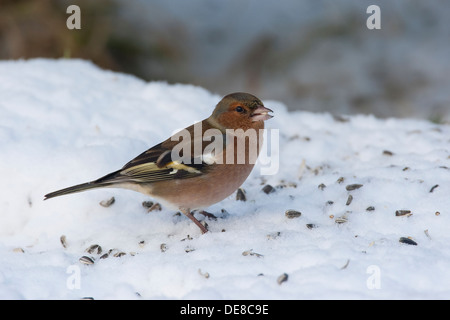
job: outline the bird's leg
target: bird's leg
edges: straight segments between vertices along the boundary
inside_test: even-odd
[[[201,231],[203,234],[207,232],[209,232],[208,231],[204,225],[193,216],[192,212],[188,209],[180,208],[180,211],[196,224],[201,230]]]

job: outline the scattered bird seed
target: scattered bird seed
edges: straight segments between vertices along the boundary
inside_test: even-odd
[[[346,203],[347,206],[350,205],[353,199],[353,196],[351,195],[349,195]]]
[[[384,150],[382,154],[388,156],[393,156],[394,154],[394,153],[388,150]]]
[[[322,183],[317,187],[321,190],[324,190],[326,187],[327,186],[323,183]]]
[[[342,224],[342,223],[346,223],[348,220],[349,219],[345,216],[339,216],[341,217],[337,217],[335,220],[335,223]]]
[[[162,243],[160,246],[161,253],[162,252],[166,252],[168,248],[166,243]]]
[[[436,216],[439,216],[440,214],[439,210],[438,212],[437,210],[435,213]]]
[[[374,211],[375,209],[375,207],[374,206],[370,206],[366,208],[366,211]]]
[[[326,205],[333,205],[334,203],[335,202],[330,200],[326,202]]]
[[[155,203],[146,211],[148,212],[157,211],[161,211],[162,209],[161,205],[159,203]]]
[[[79,260],[79,262],[84,263],[82,264],[90,265],[94,264],[94,262],[93,258],[88,257],[86,256],[82,256]]]
[[[154,202],[150,201],[143,201],[142,204],[143,207],[147,209],[149,209],[153,206]]]
[[[121,257],[127,254],[124,252],[118,252],[116,253],[112,256],[117,257]]]
[[[236,200],[239,201],[246,201],[246,199],[245,190],[241,188],[238,188],[236,195]]]
[[[425,235],[431,240],[431,238],[429,234],[428,229],[427,229],[425,230],[424,231]]]
[[[288,279],[288,274],[286,273],[284,273],[280,275],[277,279],[277,282],[280,286],[284,281],[285,283]]]
[[[63,248],[67,248],[67,240],[65,235],[63,235],[60,237],[60,241],[63,247]]]
[[[145,245],[145,240],[141,240],[141,242],[140,240],[138,244],[142,249]]]
[[[93,244],[95,245],[92,245],[85,250],[87,252],[90,254],[94,253],[101,254],[102,252],[102,247],[97,244]]]
[[[262,189],[262,191],[266,193],[267,194],[269,194],[275,192],[275,188],[274,188],[269,184],[265,185]]]
[[[343,177],[339,177],[341,178],[338,178],[336,182],[340,184],[342,184],[345,180],[345,178]]]
[[[346,190],[349,191],[355,190],[360,188],[364,186],[361,184],[351,184],[346,186]]]
[[[314,224],[310,223],[311,224],[306,224],[306,227],[309,229],[317,228],[318,227]]]
[[[403,171],[407,171],[411,169],[409,167],[405,167],[401,170]]]
[[[13,251],[15,253],[24,253],[25,252],[22,248],[18,247],[16,248],[14,248]]]
[[[432,193],[433,192],[435,188],[439,187],[438,183],[437,185],[435,185],[431,188],[429,192]]]
[[[103,254],[101,257],[100,255],[100,259],[105,259],[109,257],[109,255],[110,254],[107,253]]]
[[[258,253],[253,252],[253,249],[249,249],[251,250],[247,250],[243,252],[242,253],[243,256],[246,256],[251,255],[249,256],[263,257],[263,255]]]
[[[290,210],[286,210],[285,215],[287,218],[291,219],[296,218],[301,216],[301,212],[295,210],[289,209]]]
[[[198,272],[199,274],[205,278],[208,279],[210,276],[208,272],[202,272],[200,268],[199,267]]]
[[[412,215],[411,210],[397,210],[395,213],[396,216],[410,216]]]
[[[115,199],[116,198],[112,197],[108,200],[104,200],[99,203],[102,206],[106,208],[107,207],[111,206],[113,203],[114,205]]]
[[[400,237],[399,242],[404,243],[410,245],[418,245],[416,244],[418,243],[413,240],[407,237]]]

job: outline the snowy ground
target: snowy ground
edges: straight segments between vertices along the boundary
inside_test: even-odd
[[[119,168],[133,157],[167,137],[175,130],[207,117],[221,97],[198,87],[144,82],[134,77],[102,70],[87,62],[78,60],[36,60],[27,61],[0,61],[0,176],[0,299],[76,299],[87,297],[98,299],[130,298],[165,299],[450,299],[450,282],[450,127],[419,120],[379,119],[369,116],[354,116],[335,118],[330,115],[305,112],[290,112],[280,103],[265,100],[265,105],[274,110],[275,117],[268,121],[269,127],[280,130],[279,169],[275,175],[261,176],[257,166],[244,185],[247,201],[236,201],[235,195],[209,208],[219,219],[207,221],[211,232],[204,235],[186,218],[166,209],[147,213],[141,202],[151,199],[132,191],[113,189],[97,190],[43,201],[43,195],[60,188],[94,179]],[[289,209],[300,211],[302,216],[290,219],[284,213]],[[98,203],[113,196],[116,202],[106,209]],[[261,190],[266,183],[272,185],[276,191],[267,195]],[[102,253],[85,251],[93,244],[101,245]],[[86,265],[78,260],[84,256],[92,257],[94,264]],[[414,241],[417,245],[398,242],[401,237]],[[397,210],[411,210],[409,214],[396,216]],[[346,186],[360,184],[360,188],[348,191]],[[283,283],[279,277],[285,273],[289,276]],[[108,258],[99,258],[113,248]],[[66,237],[65,248],[61,243],[61,235]],[[113,254],[126,253],[119,258]]]

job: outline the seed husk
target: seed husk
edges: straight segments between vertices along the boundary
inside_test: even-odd
[[[418,245],[416,244],[418,243],[413,240],[407,237],[400,237],[399,242],[404,243],[410,245]]]
[[[291,219],[296,218],[301,216],[301,212],[295,210],[289,209],[290,210],[286,210],[285,215],[287,218]]]
[[[317,187],[321,190],[324,190],[326,187],[327,186],[323,183],[322,183]]]
[[[245,190],[241,188],[238,188],[236,195],[236,200],[239,201],[246,201],[246,199]]]
[[[168,247],[167,246],[165,243],[162,243],[160,246],[161,253],[162,252],[166,252]]]
[[[346,186],[346,190],[349,191],[355,190],[360,188],[364,185],[360,184],[351,184]]]
[[[375,209],[375,207],[373,206],[368,206],[370,207],[366,208],[366,211],[374,211]]]
[[[247,250],[243,252],[242,253],[243,256],[246,256],[251,255],[249,256],[263,257],[263,255],[252,251],[254,250],[252,249],[248,250]]]
[[[101,201],[99,204],[104,207],[106,208],[107,207],[111,206],[113,203],[114,205],[115,199],[114,197],[109,198],[111,199]]]
[[[199,274],[205,278],[208,279],[210,276],[208,272],[202,272],[200,268],[199,267],[198,272]]]
[[[432,193],[434,190],[435,189],[440,186],[437,184],[435,185],[431,188],[429,192]]]
[[[309,229],[317,228],[318,227],[314,224],[310,223],[311,224],[306,224],[306,227]]]

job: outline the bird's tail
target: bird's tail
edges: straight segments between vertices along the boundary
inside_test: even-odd
[[[81,184],[69,187],[56,191],[50,193],[45,195],[44,200],[55,197],[68,194],[80,192],[96,188],[105,187],[109,185],[110,184],[100,183],[95,182],[97,181],[93,181],[91,182],[83,183]]]
[[[107,175],[94,181],[89,182],[80,184],[49,193],[44,196],[44,200],[63,195],[75,193],[84,191],[97,188],[105,187],[109,187],[117,184],[121,182],[121,179],[126,178],[120,174],[120,170],[107,174]]]

